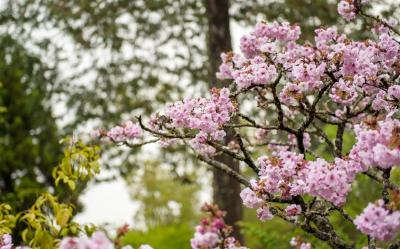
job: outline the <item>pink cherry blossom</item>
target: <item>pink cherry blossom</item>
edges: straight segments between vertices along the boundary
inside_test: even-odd
[[[354,85],[353,86],[352,82],[346,83],[343,79],[339,79],[341,80],[335,84],[332,89],[331,92],[330,96],[334,102],[339,103],[346,106],[352,104],[356,99],[358,95]]]
[[[375,124],[365,124],[356,125],[354,129],[355,131],[357,141],[350,153],[350,157],[364,165],[364,167],[372,167],[389,168],[400,165],[400,149],[399,145],[400,137],[400,121],[396,119],[388,118],[381,121],[375,121]]]
[[[207,140],[221,141],[225,136],[225,132],[221,128],[225,123],[229,121],[232,114],[236,109],[229,97],[230,91],[226,88],[221,89],[221,90],[213,92],[211,99],[202,98],[192,99],[178,102],[170,106],[166,112],[167,117],[170,118],[172,126],[179,128],[187,128],[200,131],[196,135],[190,142],[191,146],[200,153],[204,155],[211,155],[215,153],[215,148],[207,144]]]
[[[262,221],[271,220],[273,217],[273,215],[270,210],[267,206],[263,206],[259,208],[258,208],[256,212],[257,212],[257,216],[260,221]]]
[[[243,202],[244,205],[250,208],[256,208],[261,206],[263,202],[263,200],[259,198],[253,190],[249,188],[246,188],[241,191],[240,196],[242,198]]]
[[[300,214],[301,214],[301,207],[300,205],[292,204],[288,206],[285,209],[286,214],[289,216],[296,216]]]
[[[103,132],[98,130],[92,131],[92,136],[100,138],[104,137],[108,138],[114,142],[124,142],[128,140],[131,140],[142,137],[142,133],[143,133],[141,128],[139,125],[135,124],[131,121],[128,121],[112,128],[108,131],[107,132]]]
[[[356,1],[354,0],[343,0],[339,2],[338,7],[338,12],[342,17],[348,21],[352,20],[356,15],[356,8],[354,5],[353,1]]]
[[[7,234],[5,234],[1,236],[0,241],[0,249],[11,249],[13,246],[12,239],[11,235]]]
[[[385,208],[383,200],[379,200],[375,203],[370,203],[363,211],[354,221],[354,223],[361,232],[365,234],[369,235],[374,238],[385,241],[390,240],[395,237],[400,228],[400,211],[391,211]]]

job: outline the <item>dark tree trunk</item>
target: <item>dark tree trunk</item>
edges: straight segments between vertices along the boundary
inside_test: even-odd
[[[208,24],[208,28],[207,41],[208,45],[209,79],[210,87],[222,87],[223,83],[220,81],[218,82],[216,78],[216,73],[221,62],[220,59],[220,53],[232,50],[231,41],[229,19],[229,0],[204,0],[205,4]],[[227,211],[227,216],[225,217],[227,224],[234,226],[234,235],[243,245],[244,243],[243,237],[241,236],[237,222],[242,219],[242,203],[239,196],[240,192],[240,184],[236,181],[225,174],[218,170],[214,169],[213,174],[214,175],[213,182],[213,196],[214,202],[218,204],[221,209]],[[234,160],[230,157],[225,155],[215,156],[215,159],[227,165],[233,169],[239,172],[239,165],[238,161]],[[233,132],[228,130],[225,142],[226,143],[234,139]]]

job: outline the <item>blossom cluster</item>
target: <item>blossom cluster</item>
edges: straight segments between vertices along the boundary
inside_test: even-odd
[[[382,87],[380,86],[385,85],[385,80],[390,78],[397,74],[396,65],[396,59],[400,54],[400,45],[391,37],[387,34],[380,35],[379,40],[363,42],[350,41],[343,35],[339,35],[333,27],[326,29],[317,29],[316,43],[318,50],[322,52],[325,58],[331,61],[330,68],[336,72],[330,75],[335,79],[338,79],[332,88],[330,96],[334,102],[347,106],[356,102],[359,97],[364,96],[360,103],[364,105],[372,101],[372,105],[373,109],[390,111],[398,100],[399,92],[399,85],[393,85]]]
[[[233,237],[229,236],[232,230],[230,226],[226,225],[223,219],[225,214],[215,205],[206,204],[202,207],[202,211],[208,213],[208,217],[202,219],[200,223],[195,230],[194,236],[191,240],[191,249],[212,249],[216,248],[235,249],[248,249],[248,248],[241,246],[239,242]]]
[[[306,161],[301,154],[282,150],[269,157],[263,156],[258,159],[259,169],[259,181],[253,180],[251,186],[242,190],[241,195],[244,205],[250,208],[257,208],[257,214],[261,221],[266,219],[262,217],[272,218],[272,214],[265,207],[268,193],[285,198],[293,196],[307,194],[321,197],[340,207],[344,204],[352,182],[357,173],[364,171],[370,166],[375,166],[386,168],[400,165],[399,157],[400,153],[398,143],[400,127],[400,121],[389,118],[385,120],[356,126],[356,134],[358,141],[352,150],[349,158],[336,158],[333,164],[321,159],[313,161]],[[380,201],[376,204],[369,204],[362,214],[355,219],[354,223],[360,231],[380,240],[390,240],[400,228],[400,211],[391,212],[383,207],[384,202]],[[285,209],[287,216],[295,216],[301,214],[301,207],[294,204]],[[258,215],[263,212],[268,214]]]
[[[237,54],[229,53],[220,55],[223,62],[220,67],[217,77],[221,79],[233,79],[236,84],[241,88],[247,88],[253,85],[265,85],[271,83],[278,75],[278,71],[275,65],[268,62],[269,58],[268,54],[278,52],[279,48],[279,43],[287,44],[297,40],[300,36],[300,30],[299,26],[292,26],[287,23],[280,24],[276,22],[271,23],[261,22],[256,27],[253,33],[246,35],[241,38],[240,45],[241,51],[243,52],[244,56]]]
[[[291,196],[304,194],[305,185],[303,172],[306,166],[306,162],[304,159],[303,155],[294,153],[294,152],[282,150],[274,153],[274,155],[270,157],[263,156],[258,159],[259,169],[260,167],[259,176],[259,187],[264,191],[271,194],[276,194],[288,199]]]
[[[297,217],[297,215],[300,215],[302,210],[300,205],[294,204],[292,204],[290,205],[285,208],[285,212],[288,217]]]
[[[11,235],[7,234],[2,234],[4,235],[0,235],[0,249],[30,249],[30,247],[24,246],[18,246],[14,247],[13,244]]]
[[[343,0],[339,2],[338,7],[338,12],[342,17],[348,21],[352,20],[356,15],[356,7],[354,4],[353,0]]]
[[[306,161],[302,154],[282,150],[269,157],[263,156],[258,159],[259,169],[259,180],[249,188],[244,189],[241,195],[245,206],[252,208],[257,208],[262,205],[263,201],[266,197],[265,194],[277,195],[284,198],[306,194],[313,196],[319,196],[341,207],[345,203],[347,194],[349,192],[351,183],[357,173],[365,170],[359,163],[349,160],[337,158],[334,163],[329,163],[321,158],[314,161]]]
[[[357,6],[356,3],[357,0],[341,0],[338,4],[338,12],[342,17],[348,21],[354,19],[358,12],[360,7],[364,4],[368,3],[369,0],[363,0],[359,1],[360,6]]]
[[[9,234],[5,234],[1,236],[0,241],[0,249],[11,249],[13,246],[12,239],[10,235]]]
[[[375,203],[370,203],[363,211],[354,221],[354,223],[360,231],[374,238],[385,241],[393,239],[396,235],[400,228],[400,211],[392,211],[386,208],[383,200],[379,200]]]
[[[344,205],[346,201],[346,197],[351,187],[351,183],[354,179],[351,175],[347,173],[346,168],[341,166],[345,165],[353,168],[353,164],[341,164],[329,163],[322,159],[318,159],[315,161],[310,162],[305,171],[305,175],[306,189],[307,193],[313,196],[319,196],[333,203],[338,206]]]
[[[65,249],[86,248],[91,248],[96,249],[94,248],[110,249],[114,248],[114,247],[113,243],[109,240],[105,234],[101,232],[95,232],[90,238],[82,237],[81,238],[75,237],[66,237],[62,239],[59,249]]]
[[[128,122],[125,122],[120,125],[114,127],[107,131],[101,130],[95,130],[92,132],[92,136],[96,138],[107,138],[116,143],[123,142],[141,137],[143,132],[140,126],[136,124],[131,121],[126,121]]]
[[[386,120],[377,120],[377,118],[367,119],[367,121],[355,126],[354,130],[356,135],[357,142],[350,152],[350,157],[367,167],[379,167],[385,169],[400,165],[400,121],[387,116]]]
[[[170,126],[176,128],[185,128],[198,131],[194,138],[190,142],[191,146],[200,153],[206,155],[211,155],[215,153],[215,148],[206,144],[208,140],[221,141],[225,136],[225,132],[221,127],[230,120],[232,113],[237,109],[230,99],[230,91],[226,88],[218,90],[213,88],[211,98],[199,98],[186,100],[177,102],[170,106],[166,111],[166,115],[170,120]]]
[[[279,94],[280,101],[287,106],[296,106],[309,95],[313,94],[321,90],[330,80],[332,85],[329,95],[332,101],[342,106],[348,106],[354,104],[365,106],[371,102],[374,109],[389,111],[395,108],[399,100],[400,90],[399,85],[387,85],[387,80],[397,75],[397,59],[400,55],[400,45],[388,33],[380,33],[377,41],[370,40],[361,42],[348,39],[344,34],[340,35],[335,28],[320,28],[315,31],[315,47],[295,43],[300,34],[300,28],[296,26],[291,26],[286,23],[281,24],[261,22],[257,24],[254,31],[249,35],[243,37],[241,41],[241,54],[231,52],[222,54],[222,63],[217,76],[222,79],[232,79],[239,88],[268,85],[278,78],[279,72],[284,73],[287,80],[284,84]],[[341,1],[340,6],[355,6],[349,1]]]

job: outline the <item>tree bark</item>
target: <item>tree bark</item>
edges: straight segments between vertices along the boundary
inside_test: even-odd
[[[210,87],[224,87],[223,82],[217,81],[216,74],[221,63],[220,56],[221,52],[227,52],[232,50],[230,30],[229,0],[204,0],[206,9],[206,13],[208,24],[207,42],[208,50],[209,74],[209,81]],[[234,227],[233,235],[244,245],[244,239],[237,224],[242,218],[242,203],[239,196],[241,188],[239,182],[225,174],[217,169],[213,169],[213,201],[218,204],[221,209],[227,211],[227,214],[225,218],[226,223]],[[220,155],[215,157],[215,160],[225,164],[235,171],[239,172],[239,162],[226,155]],[[235,138],[232,130],[226,130],[227,134],[224,142],[227,143]]]

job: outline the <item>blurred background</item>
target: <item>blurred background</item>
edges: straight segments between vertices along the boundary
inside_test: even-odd
[[[215,73],[218,67],[220,52],[237,50],[240,37],[251,30],[258,20],[287,21],[302,25],[302,42],[312,41],[315,27],[336,25],[340,31],[350,33],[356,38],[366,38],[363,29],[369,29],[362,20],[346,25],[337,14],[335,0],[160,0],[0,0],[0,202],[9,202],[17,210],[26,210],[44,189],[61,193],[63,189],[53,185],[51,170],[59,161],[62,156],[61,138],[72,134],[89,140],[90,130],[101,127],[109,128],[136,115],[148,116],[168,103],[187,97],[207,96],[209,88],[226,84],[216,80]],[[205,201],[217,203],[228,212],[228,223],[238,225],[237,234],[250,248],[289,248],[279,242],[301,233],[291,226],[275,220],[261,225],[252,211],[242,209],[238,184],[200,164],[180,147],[161,150],[155,146],[138,149],[130,149],[102,143],[102,172],[96,181],[78,189],[72,199],[77,206],[76,220],[83,223],[93,223],[116,227],[128,223],[133,230],[124,239],[135,246],[145,242],[156,248],[189,248],[189,241],[200,215],[199,208]],[[372,1],[373,13],[400,16],[396,8],[398,1]],[[363,196],[375,195],[361,191],[363,184],[370,184],[360,178],[350,198],[364,202]],[[353,227],[342,224],[344,235],[351,237]],[[350,213],[359,213],[362,206],[348,208]],[[352,136],[348,135],[348,143],[351,147]]]

